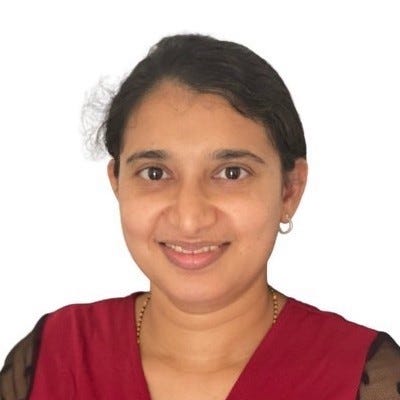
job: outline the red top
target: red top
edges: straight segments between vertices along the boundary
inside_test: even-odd
[[[362,372],[368,350],[377,333],[372,330],[347,321],[338,315],[321,311],[289,297],[276,322],[266,334],[232,388],[226,400],[263,399],[352,400],[356,398]],[[44,326],[30,400],[48,400],[130,399],[151,400],[141,364],[139,348],[136,342],[135,299],[139,293],[134,293],[125,297],[102,300],[94,303],[68,305],[48,315]]]

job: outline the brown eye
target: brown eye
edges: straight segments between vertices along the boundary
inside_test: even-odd
[[[232,167],[227,167],[222,170],[221,171],[217,176],[217,178],[222,179],[234,180],[238,180],[243,178],[250,174],[247,171],[241,167],[237,166],[230,166]]]
[[[237,179],[239,178],[241,173],[241,169],[238,167],[230,167],[225,169],[225,176],[229,179]]]
[[[139,176],[147,180],[158,180],[165,179],[166,175],[163,169],[159,167],[149,167],[140,171]]]

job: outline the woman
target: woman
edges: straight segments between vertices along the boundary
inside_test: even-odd
[[[199,35],[178,35],[162,39],[134,69],[111,101],[101,138],[112,158],[108,166],[108,176],[120,208],[123,233],[133,259],[150,280],[150,291],[88,304],[70,305],[42,317],[32,332],[13,349],[7,358],[1,374],[1,394],[4,399],[214,399],[392,399],[400,397],[400,349],[388,335],[349,322],[335,314],[324,312],[286,296],[268,285],[266,266],[278,233],[289,233],[293,226],[292,218],[300,201],[307,179],[306,147],[301,123],[288,91],[278,74],[261,58],[243,46]]]

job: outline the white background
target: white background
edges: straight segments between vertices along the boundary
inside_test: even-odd
[[[196,32],[244,44],[269,61],[280,73],[292,94],[305,128],[310,168],[309,184],[301,206],[294,220],[294,231],[289,235],[279,237],[269,268],[271,283],[284,293],[322,308],[335,311],[354,321],[388,332],[400,342],[399,301],[399,165],[400,27],[396,1],[259,1],[193,1],[139,2],[104,2],[10,1],[0,8],[0,147],[0,364],[11,347],[31,329],[40,316],[67,304],[120,296],[148,288],[148,283],[131,260],[122,238],[116,201],[109,187],[105,169],[107,160],[91,161],[85,157],[80,134],[80,112],[87,92],[105,75],[117,79],[127,73],[163,35]]]

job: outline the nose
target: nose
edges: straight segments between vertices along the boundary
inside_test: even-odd
[[[207,192],[206,188],[199,182],[181,182],[174,192],[173,200],[167,211],[167,217],[168,221],[178,232],[184,236],[191,237],[197,236],[215,224],[217,217],[217,209]]]

